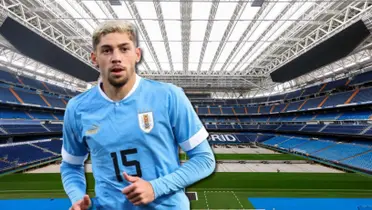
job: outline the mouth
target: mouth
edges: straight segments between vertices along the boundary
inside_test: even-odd
[[[114,67],[110,69],[110,72],[116,75],[116,74],[120,74],[121,72],[125,71],[125,68],[121,67]]]

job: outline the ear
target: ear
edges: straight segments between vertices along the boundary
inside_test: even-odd
[[[97,62],[97,56],[95,52],[91,52],[91,60],[94,66],[97,66],[95,67],[99,68],[99,66]]]
[[[136,53],[136,63],[139,63],[141,60],[142,55],[141,48],[137,47],[135,51]]]

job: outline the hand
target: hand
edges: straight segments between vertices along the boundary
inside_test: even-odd
[[[147,204],[151,202],[155,199],[154,191],[151,184],[148,182],[138,177],[130,176],[124,172],[124,177],[127,181],[131,183],[131,184],[122,190],[122,193],[126,195],[127,199],[135,205],[142,205]]]
[[[75,202],[69,210],[88,210],[91,204],[91,199],[90,201],[89,195],[85,195],[83,198],[84,199],[78,200],[80,201]]]

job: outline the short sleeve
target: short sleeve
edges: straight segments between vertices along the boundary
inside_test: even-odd
[[[178,144],[179,144],[183,151],[187,151],[191,150],[197,146],[202,142],[207,139],[208,135],[209,135],[198,116],[189,100],[186,95],[181,88],[172,85],[172,93],[170,99],[169,114],[170,112],[170,120],[172,127],[174,135]]]
[[[88,150],[86,146],[83,142],[81,135],[77,126],[75,115],[75,108],[73,99],[69,101],[69,102],[66,108],[64,116],[63,131],[63,144],[61,153],[62,155],[62,160],[70,164],[76,165],[80,165],[84,163],[88,155]]]

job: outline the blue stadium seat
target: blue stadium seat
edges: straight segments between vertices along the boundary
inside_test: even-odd
[[[371,149],[370,147],[353,144],[345,143],[341,143],[339,144],[335,144],[335,145],[324,150],[319,151],[311,154],[311,155],[324,159],[335,161],[344,160],[342,159],[348,158],[367,151]]]
[[[217,129],[216,125],[214,124],[206,124],[206,129]]]
[[[306,125],[301,131],[306,132],[319,132],[320,129],[324,127],[324,125],[318,124],[308,124],[310,125]]]
[[[62,141],[60,140],[52,140],[50,141],[34,143],[33,144],[46,149],[55,153],[60,154],[61,152],[62,145]]]
[[[330,82],[328,82],[324,89],[321,91],[324,92],[328,91],[341,87],[345,87],[346,83],[349,80],[346,78],[343,79]]]
[[[217,120],[215,121],[219,122],[223,122],[222,123],[229,121],[228,119],[230,118],[216,118]]]
[[[36,133],[44,133],[48,132],[46,129],[39,124],[21,124],[23,125],[17,124],[7,124],[5,125],[1,125],[2,128],[10,134],[17,134]]]
[[[5,160],[0,160],[0,172],[7,169],[14,167],[14,165],[10,163],[3,161]],[[1,156],[1,152],[0,154]]]
[[[364,134],[364,135],[368,135],[371,136],[372,134],[372,129],[367,130]]]
[[[277,121],[280,122],[292,122],[294,120],[295,116],[291,115],[293,116],[283,116]]]
[[[7,108],[0,108],[0,119],[31,119],[24,111],[18,110],[14,110]]]
[[[36,119],[44,119],[55,120],[55,118],[50,114],[52,113],[46,112],[31,111],[27,112],[33,117]]]
[[[208,109],[207,107],[199,107],[198,110],[198,114],[209,114]]]
[[[299,90],[292,92],[288,93],[286,97],[284,98],[287,99],[287,100],[290,99],[296,98],[301,96],[303,90]]]
[[[285,111],[287,112],[290,111],[297,111],[301,105],[302,103],[303,105],[304,101],[299,101],[295,102],[291,102]]]
[[[233,126],[232,124],[233,128],[238,130],[242,129],[242,126],[239,124],[233,124]]]
[[[252,122],[267,122],[268,121],[268,117],[251,117]]]
[[[320,113],[322,114],[318,114],[315,118],[314,120],[319,120],[321,121],[324,120],[322,121],[327,120],[337,120],[342,113]]]
[[[272,107],[273,106],[261,106],[260,109],[260,113],[262,113],[266,114],[270,113],[270,111]]]
[[[341,163],[352,166],[358,168],[370,171],[372,171],[372,153],[370,150],[370,152],[360,155],[347,159],[343,161],[341,161]]]
[[[63,114],[55,113],[54,112],[54,116],[56,116],[59,120],[63,120],[64,119],[64,115]]]
[[[368,71],[370,72],[364,72],[366,73],[359,74],[354,77],[349,84],[350,86],[353,85],[362,84],[367,82],[372,81],[372,71]]]
[[[278,147],[286,149],[290,149],[294,148],[299,145],[301,145],[308,142],[308,140],[303,138],[299,138],[293,137],[295,138],[291,138],[284,142],[283,143],[279,143],[278,146]]]
[[[0,87],[0,101],[5,102],[11,102],[19,104],[19,102],[15,96],[11,93],[11,91],[7,88]]]
[[[260,124],[259,129],[266,130],[273,130],[277,129],[279,125],[261,125]]]
[[[52,90],[52,92],[64,95],[66,95],[66,93],[63,88],[52,84],[46,83],[45,83],[48,87],[51,92]]]
[[[337,143],[333,141],[319,140],[310,140],[305,144],[304,144],[297,146],[295,151],[300,152],[306,154],[310,154],[318,151],[328,147]]]
[[[249,106],[248,108],[247,106],[248,113],[251,114],[257,114],[258,112],[258,106]]]
[[[314,94],[320,91],[320,90],[322,86],[323,85],[314,85],[316,86],[312,86],[305,89],[302,95],[302,96],[306,96]]]
[[[0,147],[0,156],[2,157],[6,157],[6,160],[10,162],[16,162],[19,164],[23,164],[53,157],[54,156],[51,152],[46,152],[40,149],[35,147],[28,144],[24,144],[22,145],[11,146],[5,147]]]
[[[57,98],[44,95],[44,96],[46,99],[51,105],[53,107],[65,108],[66,106],[61,99]]]
[[[210,107],[210,113],[212,114],[216,114],[221,115],[221,109],[218,107]]]
[[[27,77],[19,76],[23,83],[28,86],[32,87],[36,89],[43,90],[47,90],[45,86],[41,83],[42,82],[34,79],[32,79]]]
[[[47,107],[49,106],[44,102],[40,96],[40,95],[27,92],[24,92],[20,90],[18,90],[16,91],[19,96],[23,101],[25,103],[39,105]]]
[[[222,110],[222,114],[229,115],[233,115],[234,113],[232,109],[232,107],[223,107]]]
[[[301,110],[304,110],[318,107],[319,104],[324,100],[325,96],[323,96],[319,97],[310,99],[302,106]]]
[[[278,130],[285,131],[299,131],[299,129],[300,129],[305,125],[289,125],[283,124],[282,126],[278,128]]]
[[[249,117],[242,117],[241,119],[240,117],[240,122],[247,123],[253,122],[251,121],[253,120]]]
[[[315,116],[311,114],[302,114],[298,115],[294,120],[293,118],[293,121],[298,122],[306,122],[312,120],[312,118]]]
[[[351,103],[371,103],[372,101],[372,88],[362,88],[364,89],[360,89],[359,91],[351,101]]]
[[[63,125],[61,124],[44,124],[44,126],[48,128],[51,132],[62,132]]]
[[[323,105],[322,107],[335,106],[337,105],[344,104],[349,98],[353,93],[355,91],[350,91],[346,92],[343,92],[330,95],[329,97]]]
[[[339,120],[368,120],[371,115],[372,115],[372,111],[356,111],[352,112],[346,112],[342,114],[342,116],[337,119]]]
[[[281,118],[278,116],[270,116],[268,123],[269,122],[279,122],[277,121]]]
[[[215,117],[203,117],[202,119],[206,122],[216,122],[217,121]]]
[[[234,107],[234,110],[236,114],[245,114],[245,108],[243,107]]]
[[[216,126],[218,127],[216,128],[224,130],[227,129],[233,129],[233,126],[230,124],[220,124]]]
[[[288,138],[289,140],[289,137],[281,136],[276,136],[272,138],[263,142],[263,144],[274,146],[283,142],[287,140]]]
[[[272,112],[277,112],[278,113],[283,112],[281,111],[285,108],[286,104],[278,104],[280,105],[275,105],[275,106]]]
[[[16,84],[19,84],[19,82],[15,75],[11,73],[1,70],[0,71],[0,80],[6,81],[9,82]]]
[[[343,125],[333,124],[329,124],[323,131],[322,129],[322,133],[329,133],[346,134],[359,134],[365,129],[369,126],[365,125]]]
[[[248,125],[244,124],[242,125],[243,129],[257,130],[258,129],[258,125]]]
[[[257,137],[255,141],[260,142],[261,142],[265,141],[274,137],[275,136],[269,135],[257,135]]]

